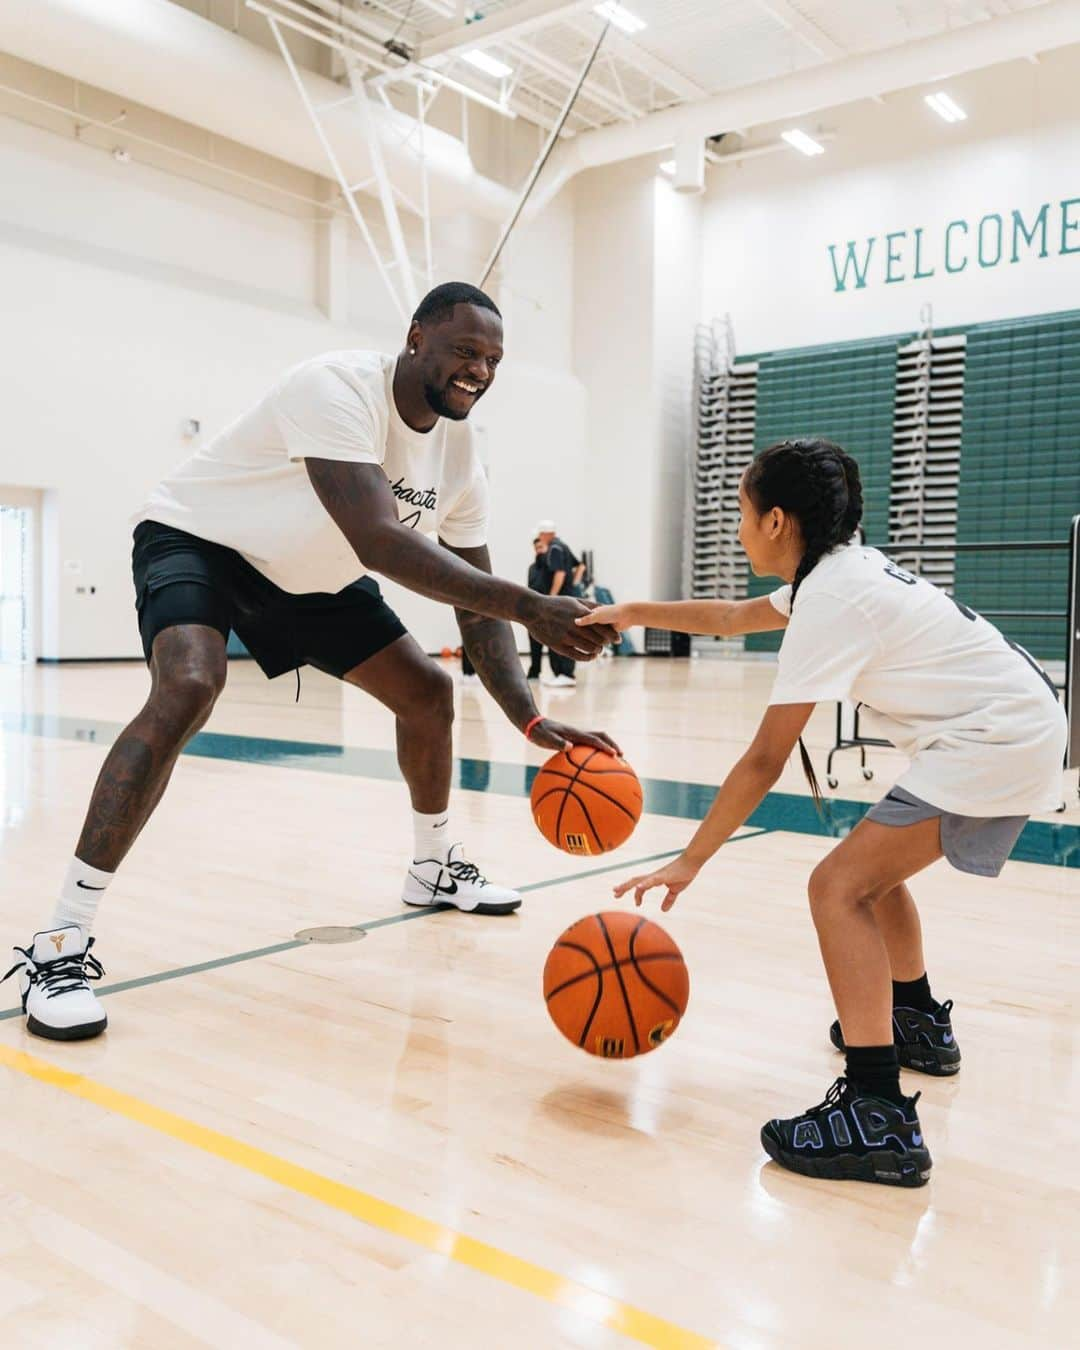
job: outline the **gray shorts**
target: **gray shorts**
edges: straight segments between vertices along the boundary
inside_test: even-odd
[[[1024,816],[974,817],[944,811],[899,787],[894,787],[867,814],[866,818],[886,826],[902,827],[922,822],[935,816],[940,817],[940,835],[943,852],[950,864],[961,871],[983,876],[998,876],[1029,817]]]

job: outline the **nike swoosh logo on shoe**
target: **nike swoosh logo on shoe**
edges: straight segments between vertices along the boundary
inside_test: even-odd
[[[80,880],[75,883],[79,888],[92,890],[93,891],[104,891],[107,887],[98,887],[90,885]]]
[[[419,884],[429,891],[433,896],[437,897],[441,895],[455,895],[458,891],[458,886],[456,881],[452,881],[447,885],[441,885],[438,883],[432,883],[418,876],[410,871],[409,875]]]

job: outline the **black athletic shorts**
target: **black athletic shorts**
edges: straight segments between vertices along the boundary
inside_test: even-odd
[[[144,653],[149,662],[154,639],[163,629],[184,623],[212,626],[227,639],[233,629],[269,679],[308,664],[339,678],[407,633],[403,624],[382,598],[377,582],[366,576],[336,593],[289,594],[275,585],[235,551],[155,521],[143,521],[135,528],[132,564],[138,617]]]

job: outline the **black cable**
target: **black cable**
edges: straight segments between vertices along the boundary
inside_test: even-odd
[[[396,29],[388,41],[392,42],[396,41],[403,28],[407,25],[411,17],[416,0],[409,0],[408,6]]]
[[[572,93],[559,119],[550,136],[548,144],[539,162],[534,167],[520,200],[504,233],[479,282],[479,287],[483,287],[494,268],[542,172],[555,148],[562,130],[590,73],[597,56],[611,25],[611,20],[606,20]]]

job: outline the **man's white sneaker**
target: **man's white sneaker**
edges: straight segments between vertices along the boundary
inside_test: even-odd
[[[95,1037],[105,1030],[107,1022],[105,1011],[87,983],[102,978],[104,970],[95,957],[88,953],[95,939],[87,940],[77,925],[37,933],[30,949],[14,948],[15,963],[3,979],[19,972],[19,984],[28,1030],[35,1035],[54,1040],[77,1040]]]
[[[488,915],[510,914],[521,906],[521,897],[516,891],[489,883],[475,865],[465,861],[462,844],[452,845],[446,860],[432,859],[413,861],[407,873],[402,899],[405,904],[420,907],[448,904],[466,912]]]
[[[555,686],[562,687],[576,687],[576,677],[564,674],[557,675],[553,682]]]

